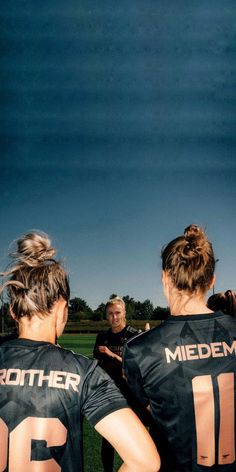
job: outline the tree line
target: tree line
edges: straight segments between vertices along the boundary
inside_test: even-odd
[[[167,318],[170,313],[168,308],[164,308],[159,306],[154,307],[149,299],[147,299],[142,302],[136,300],[128,295],[122,297],[125,303],[126,307],[126,316],[128,320],[162,320]],[[88,320],[101,321],[106,319],[105,304],[101,303],[94,311],[89,306],[86,301],[78,297],[76,297],[70,300],[69,311],[69,321],[75,321]],[[109,299],[116,297],[116,294],[112,294]]]
[[[122,297],[126,305],[126,316],[128,320],[164,320],[170,315],[169,309],[158,306],[154,307],[149,299],[147,299],[142,302],[136,300],[128,295]],[[71,299],[69,305],[69,310],[68,321],[75,322],[79,322],[83,320],[98,321],[106,320],[105,303],[102,303],[94,310],[89,306],[85,300],[79,297],[76,297]],[[2,303],[0,310],[0,333],[14,328],[15,324],[10,315],[8,303]],[[110,298],[114,298],[117,294],[111,294]]]

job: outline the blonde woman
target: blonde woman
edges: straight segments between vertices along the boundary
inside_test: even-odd
[[[55,260],[55,251],[46,235],[38,233],[31,233],[18,240],[16,252],[12,255],[13,261],[11,266],[4,276],[3,288],[7,288],[12,316],[18,325],[19,338],[2,344],[0,348],[0,470],[12,472],[77,472],[83,470],[82,444],[82,419],[84,415],[100,434],[110,441],[124,461],[119,471],[157,472],[160,466],[159,457],[153,442],[145,429],[134,413],[127,407],[127,403],[106,373],[98,366],[96,361],[56,346],[56,339],[62,334],[67,320],[70,290],[67,275],[59,261]]]

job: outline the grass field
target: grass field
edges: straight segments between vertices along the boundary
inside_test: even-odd
[[[100,454],[101,442],[101,437],[89,424],[85,418],[84,425],[84,452],[85,472],[103,472],[103,468],[101,462]],[[96,334],[64,334],[59,338],[58,342],[62,347],[67,348],[80,353],[89,357],[92,357],[94,342],[95,344]],[[119,456],[115,454],[114,470],[117,471],[121,463]]]
[[[93,353],[93,347],[95,342],[96,336],[96,334],[63,334],[59,339],[58,341],[61,346],[72,350],[75,352],[79,352],[79,353],[89,357],[92,357]]]

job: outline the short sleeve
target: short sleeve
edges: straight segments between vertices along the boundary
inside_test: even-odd
[[[95,346],[94,344],[93,352],[93,356],[94,358],[98,358],[98,354],[97,347],[98,347],[100,343],[99,338],[100,337],[99,334],[99,332],[96,337]]]
[[[104,417],[113,412],[123,408],[127,408],[128,406],[127,402],[119,390],[111,379],[102,368],[96,365],[96,367],[89,371],[85,379],[82,391],[81,406],[82,412],[83,414],[93,426]]]
[[[149,400],[145,393],[143,386],[143,382],[141,374],[139,367],[137,363],[137,359],[133,353],[129,345],[129,341],[125,346],[123,356],[123,368],[126,380],[129,387],[134,396],[143,406],[147,406],[149,404]]]
[[[104,355],[99,352],[98,347],[104,344],[104,333],[102,332],[100,333],[98,333],[96,339],[93,351],[93,357],[99,360],[103,359]]]

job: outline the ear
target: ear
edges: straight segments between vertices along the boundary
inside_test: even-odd
[[[167,272],[163,270],[162,273],[162,280],[163,288],[167,285],[169,285],[169,276]]]
[[[12,318],[13,319],[16,321],[16,317],[14,313],[11,304],[9,307],[10,315]]]
[[[11,318],[13,319],[17,327],[18,327],[19,323],[19,321],[16,317],[15,313],[14,313],[11,305],[10,304],[9,309]]]
[[[167,300],[168,302],[169,300],[169,293],[170,279],[168,273],[166,271],[162,271],[162,281],[163,291],[165,296]]]
[[[212,279],[209,285],[209,289],[213,288],[214,284],[215,286],[215,282],[216,278],[214,274],[212,278]]]
[[[68,305],[66,301],[62,298],[61,298],[55,303],[54,307],[56,330],[57,337],[60,337],[64,330],[68,317]]]

